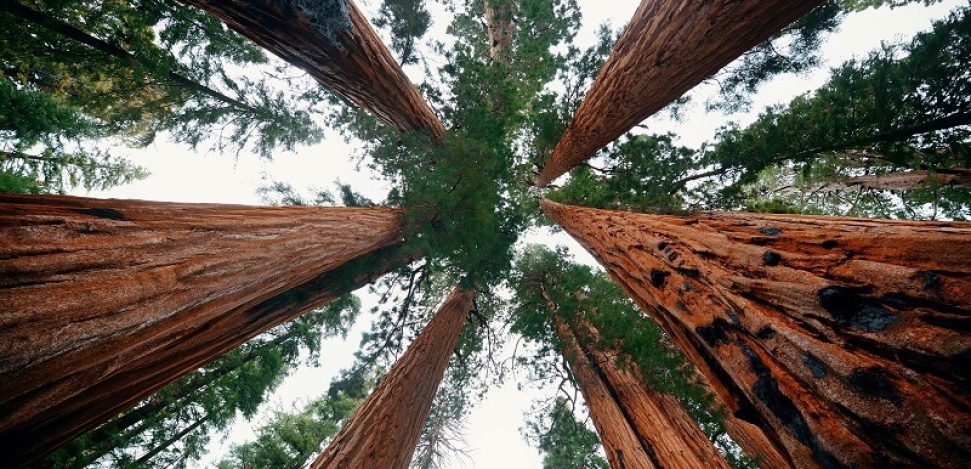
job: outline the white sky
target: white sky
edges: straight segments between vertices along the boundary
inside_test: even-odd
[[[372,199],[383,199],[389,188],[385,183],[371,179],[366,172],[356,170],[352,156],[358,147],[331,131],[322,143],[290,153],[280,153],[271,162],[249,154],[241,154],[238,159],[229,156],[192,151],[185,146],[160,139],[156,144],[141,150],[119,149],[119,154],[127,154],[131,161],[148,169],[152,173],[147,179],[106,191],[74,191],[75,195],[167,201],[261,204],[255,189],[271,180],[286,182],[301,190],[313,187],[329,189],[336,178]],[[965,2],[949,0],[931,7],[915,5],[893,10],[868,11],[851,15],[822,48],[827,65],[805,76],[783,76],[763,86],[755,97],[754,112],[729,116],[704,113],[700,106],[690,107],[683,122],[673,122],[661,116],[646,121],[652,132],[676,132],[682,145],[696,146],[711,138],[717,128],[731,121],[744,125],[751,122],[764,106],[788,101],[796,95],[815,89],[828,78],[828,68],[878,47],[882,41],[906,39]],[[467,439],[472,459],[455,463],[456,467],[487,468],[541,468],[541,456],[523,441],[520,431],[533,399],[551,396],[553,391],[528,388],[520,392],[512,381],[505,386],[492,390],[469,416]],[[367,313],[376,301],[365,289],[358,292],[363,302],[363,313],[346,340],[334,339],[324,342],[320,368],[301,367],[289,376],[264,405],[264,410],[252,423],[240,417],[225,435],[214,435],[208,456],[198,463],[199,467],[212,466],[226,454],[231,443],[246,441],[254,436],[253,430],[272,408],[288,410],[324,393],[338,371],[351,365],[363,331],[369,329],[370,319]],[[583,28],[576,42],[581,47],[593,45],[596,27],[607,20],[615,27],[625,24],[637,5],[637,0],[578,0],[583,14]],[[524,236],[523,241],[565,245],[584,263],[593,264],[593,259],[566,235],[533,230]],[[442,37],[449,20],[438,2],[428,2],[435,21],[428,37]],[[422,79],[418,67],[409,67],[407,71],[414,82]],[[373,11],[380,4],[378,0],[363,1],[364,11]]]

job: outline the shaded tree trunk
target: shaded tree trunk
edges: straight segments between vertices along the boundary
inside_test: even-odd
[[[622,135],[635,125],[663,108],[751,48],[765,40],[821,2],[817,0],[717,0],[701,2],[686,2],[674,0],[642,0],[640,5],[585,98],[537,180],[537,185],[544,186],[590,157],[598,150]]]
[[[959,168],[952,168],[944,170],[938,170],[934,172],[920,170],[893,172],[880,175],[867,175],[850,178],[844,185],[851,187],[859,186],[870,189],[883,190],[907,190],[934,185],[971,186],[971,169]]]
[[[183,375],[207,363],[266,330],[332,300],[391,268],[398,260],[408,257],[399,248],[402,237],[402,218],[400,210],[377,208],[263,207],[205,204],[185,204],[47,196],[0,196],[0,373],[9,378],[0,382],[0,461],[13,466],[29,461],[110,418]]]
[[[783,447],[797,467],[883,466],[888,465],[958,467],[971,456],[971,399],[965,391],[971,379],[971,337],[967,334],[971,295],[971,225],[958,223],[885,221],[828,217],[715,213],[684,217],[649,215],[574,207],[543,201],[544,211],[586,247],[646,311],[657,311],[659,323],[718,384],[738,410],[735,416],[759,425]]]
[[[515,33],[515,14],[517,7],[516,0],[483,0],[483,6],[486,22],[489,44],[490,57],[493,61],[501,63],[509,63],[513,40]]]
[[[457,287],[448,297],[429,323],[341,429],[321,455],[312,463],[311,468],[371,468],[406,469],[411,461],[436,393],[473,303],[473,295]]]
[[[585,354],[570,326],[557,315],[553,315],[557,335],[562,344],[563,351],[586,402],[592,420],[599,435],[612,469],[638,468],[651,469],[659,469],[663,467],[653,454],[650,444],[642,439],[632,427],[628,418],[619,404],[617,396],[612,393],[606,382],[594,366],[591,359]]]
[[[227,1],[205,0],[180,0],[217,16],[231,28],[293,65],[304,70],[328,88],[357,105],[371,112],[388,124],[403,131],[423,131],[435,139],[443,139],[445,130],[443,124],[415,86],[409,81],[393,56],[351,0],[327,0],[316,2],[289,0],[231,0]]]
[[[649,445],[653,455],[664,467],[709,469],[730,467],[708,438],[674,396],[656,393],[643,378],[642,371],[627,355],[617,350],[602,350],[597,347],[600,337],[599,332],[587,321],[581,319],[576,326],[582,347],[592,363],[616,397],[620,406],[636,434]]]

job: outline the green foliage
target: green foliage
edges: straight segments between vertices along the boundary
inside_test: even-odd
[[[424,0],[383,0],[378,15],[374,20],[374,25],[380,28],[390,28],[391,38],[390,48],[399,55],[401,65],[417,62],[415,47],[415,42],[426,34],[431,22],[431,15],[425,7]]]
[[[674,145],[674,134],[662,135],[646,135],[628,136],[623,142],[613,144],[602,152],[602,157],[595,160],[600,167],[590,164],[572,172],[569,181],[561,188],[549,193],[548,198],[563,203],[618,209],[622,208],[645,212],[671,212],[681,209],[685,202],[678,192],[677,184],[697,163],[696,152],[687,148]]]
[[[597,452],[600,448],[600,441],[596,433],[587,427],[584,422],[577,420],[566,399],[557,397],[548,415],[539,414],[536,418],[528,421],[526,429],[527,438],[535,442],[543,455],[543,469],[608,469],[610,464]]]
[[[834,70],[830,81],[814,93],[798,97],[786,106],[771,107],[747,128],[729,127],[719,132],[715,143],[706,148],[701,164],[716,167],[715,174],[737,174],[737,180],[710,199],[714,206],[726,208],[736,207],[743,195],[743,185],[755,183],[761,171],[776,165],[785,165],[805,180],[830,181],[858,174],[911,169],[940,169],[968,166],[968,143],[971,137],[966,116],[971,112],[971,75],[971,20],[966,7],[937,23],[932,31],[919,34],[907,45],[896,47],[888,46],[860,60],[851,61]],[[966,216],[968,206],[952,201],[946,214],[950,216]]]
[[[122,143],[139,147],[148,145],[161,133],[195,147],[205,143],[221,151],[252,150],[268,158],[274,150],[293,150],[298,145],[318,142],[323,134],[309,113],[325,98],[317,86],[304,77],[296,80],[280,76],[282,68],[269,62],[259,47],[228,29],[221,21],[196,9],[167,0],[131,0],[108,2],[69,0],[61,1],[12,2],[0,15],[5,27],[0,33],[0,51],[4,88],[12,88],[40,104],[41,114],[17,112],[27,103],[0,100],[0,114],[28,120],[16,123],[19,137],[6,147],[20,155],[36,142],[45,146],[29,164],[22,162],[5,170],[49,176],[48,191],[60,191],[77,184],[89,189],[105,188],[145,176],[143,171],[99,151],[84,150]],[[272,72],[276,68],[278,78],[254,80],[237,71],[242,67]]]
[[[278,411],[271,416],[268,422],[257,429],[257,438],[253,441],[233,446],[229,456],[218,464],[219,469],[241,468],[290,469],[296,467],[301,467],[310,456],[321,450],[321,445],[338,432],[342,422],[346,420],[360,404],[361,400],[342,396],[337,398],[324,397],[310,402],[301,411],[292,413]]]

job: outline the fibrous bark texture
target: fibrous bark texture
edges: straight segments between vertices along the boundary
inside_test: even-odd
[[[310,466],[314,469],[373,468],[406,469],[411,461],[437,390],[459,338],[461,331],[473,304],[473,295],[457,287],[449,296],[426,327],[345,424],[320,456]]]
[[[971,311],[971,225],[964,223],[894,221],[805,216],[712,213],[686,217],[648,215],[574,207],[544,201],[544,211],[593,253],[613,277],[647,311],[656,311],[655,319],[705,374],[740,419],[762,426],[797,467],[872,467],[885,465],[959,467],[971,457],[971,397],[966,391],[971,380],[971,338],[968,334],[968,316]]]
[[[186,3],[200,8],[218,17],[230,27],[289,63],[304,70],[327,87],[357,105],[373,113],[379,118],[397,129],[423,131],[435,139],[443,138],[445,129],[435,112],[403,72],[393,56],[351,0],[181,0]]]
[[[6,378],[0,382],[0,459],[9,465],[23,464],[114,416],[165,385],[270,328],[328,302],[390,268],[402,237],[402,212],[382,208],[258,207],[206,204],[185,204],[47,196],[0,196],[0,373]]]
[[[583,351],[571,327],[558,316],[554,316],[556,332],[564,348],[563,352],[585,399],[592,420],[599,435],[609,462],[613,469],[631,468],[658,469],[662,467],[649,453],[650,446],[640,438],[630,424],[615,396],[602,378],[596,371],[590,359]]]
[[[495,62],[508,63],[511,53],[516,24],[514,16],[517,8],[517,2],[513,0],[483,0],[483,5],[489,41],[490,58]]]
[[[605,350],[597,346],[600,340],[599,332],[587,321],[581,319],[576,325],[582,348],[597,372],[611,391],[636,435],[648,448],[652,457],[664,468],[701,469],[722,468],[726,469],[730,467],[696,423],[674,396],[658,393],[646,382],[640,369],[627,355],[617,349]]]
[[[699,1],[667,0],[643,0],[615,47],[540,175],[536,184],[544,186],[590,157],[597,151],[676,99],[748,50],[766,39],[819,4],[821,0],[721,0]]]

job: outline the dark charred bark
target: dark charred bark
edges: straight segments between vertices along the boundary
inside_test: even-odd
[[[217,16],[230,27],[294,66],[301,68],[330,89],[357,105],[371,112],[388,124],[403,131],[422,131],[437,140],[443,139],[445,130],[435,112],[405,75],[393,56],[351,0],[324,0],[317,2],[298,0],[230,0],[226,1],[204,0],[181,0]]]
[[[25,463],[114,416],[183,375],[207,363],[270,328],[328,302],[384,273],[407,255],[398,249],[402,235],[401,211],[393,209],[294,207],[276,208],[205,204],[180,204],[48,196],[5,196],[0,197],[0,372],[9,379],[0,382],[0,458],[8,467]]]
[[[438,388],[473,303],[473,295],[457,287],[449,296],[426,327],[345,424],[320,456],[311,465],[312,469],[369,468],[404,469],[409,465]]]
[[[761,426],[797,467],[960,466],[971,457],[971,398],[968,394],[971,345],[967,318],[971,312],[971,225],[963,223],[889,221],[827,217],[715,213],[684,217],[647,215],[567,206],[545,201],[544,211],[582,243],[646,311],[657,311],[656,320],[687,353],[731,405],[736,417]],[[666,272],[666,281],[658,286],[649,281],[652,270]]]
[[[817,0],[720,0],[701,2],[684,2],[673,0],[643,0],[598,76],[537,180],[538,186],[544,186],[595,154],[600,149],[679,97],[751,48],[765,40],[821,2]]]

